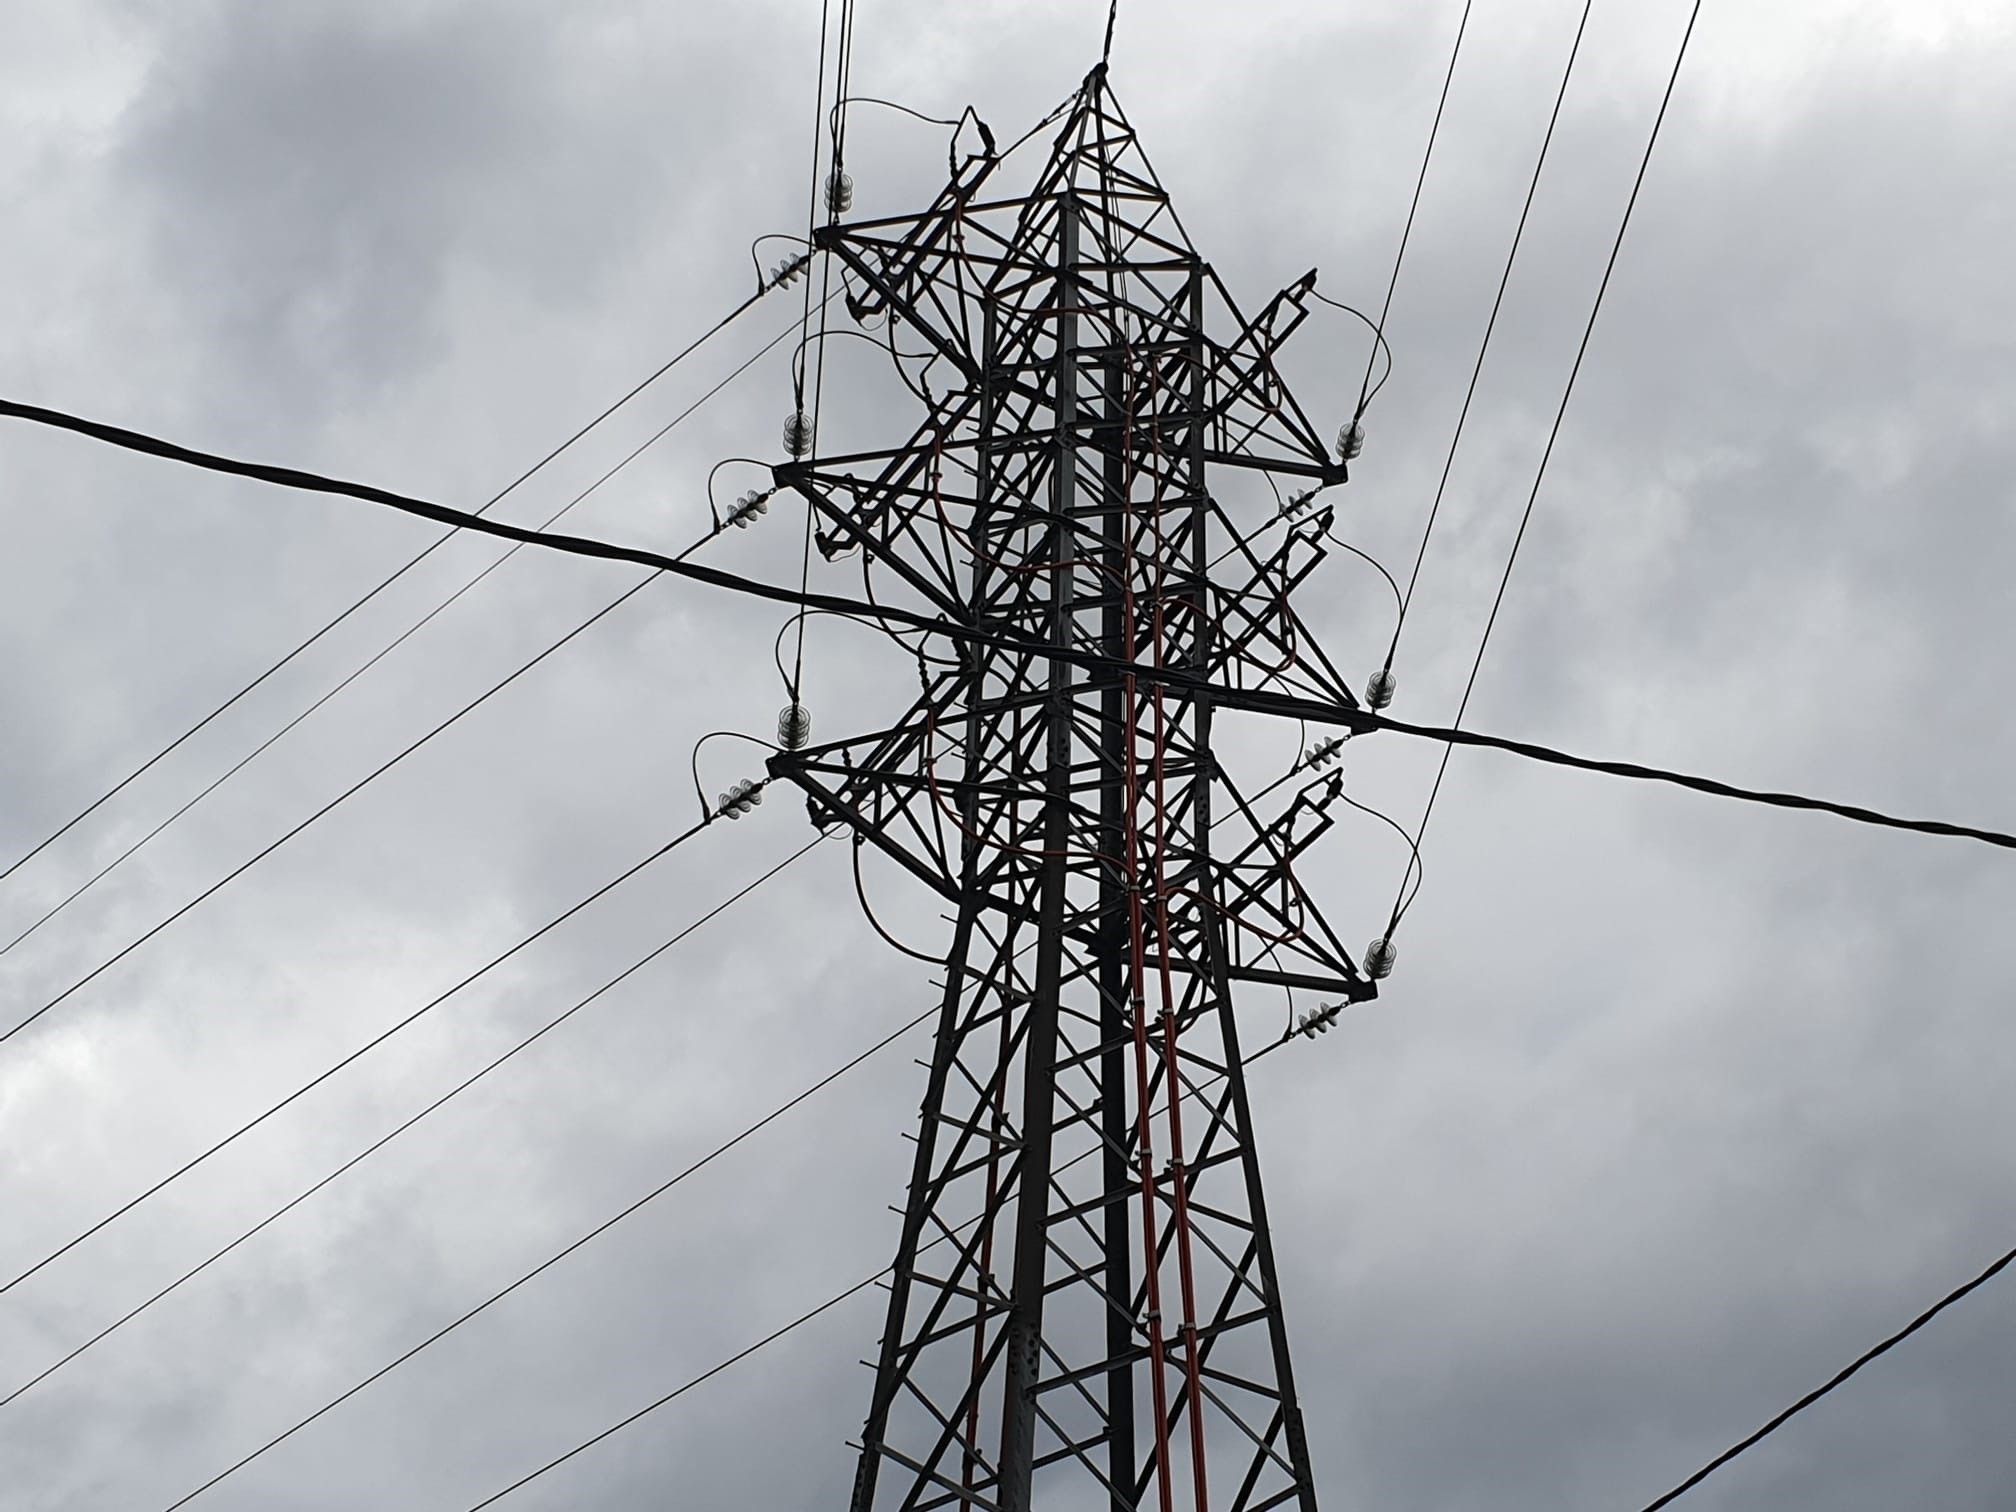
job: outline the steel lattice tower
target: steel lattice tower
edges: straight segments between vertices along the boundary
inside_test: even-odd
[[[1348,709],[1357,703],[1289,607],[1290,593],[1322,556],[1319,522],[1293,522],[1258,548],[1211,492],[1219,470],[1261,470],[1309,493],[1346,476],[1275,373],[1274,350],[1303,319],[1313,274],[1247,319],[1190,245],[1098,68],[1073,99],[1035,186],[1017,198],[982,198],[1000,163],[991,149],[967,159],[921,216],[829,224],[818,244],[847,271],[855,314],[927,344],[950,383],[896,450],[805,457],[775,474],[814,508],[825,555],[857,554],[876,592],[984,635],[914,642],[922,693],[894,728],[775,757],[770,770],[803,786],[815,821],[844,824],[946,899],[954,919],[943,998],[852,1507],[1314,1509],[1307,1443],[1294,1387],[1233,1009],[1236,984],[1286,984],[1350,1002],[1374,989],[1295,881],[1293,861],[1329,825],[1336,780],[1313,782],[1264,819],[1212,759],[1214,712],[1265,709],[1269,690],[1298,691]]]

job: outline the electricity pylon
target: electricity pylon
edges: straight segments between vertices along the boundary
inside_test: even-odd
[[[1071,102],[1035,186],[1014,198],[983,198],[1002,165],[989,139],[920,216],[829,223],[817,243],[845,271],[855,318],[927,347],[944,392],[915,383],[924,418],[895,450],[804,456],[775,470],[814,510],[825,556],[860,554],[881,594],[984,635],[912,641],[922,693],[894,728],[778,755],[770,771],[803,786],[816,822],[845,824],[945,899],[953,918],[942,1004],[852,1502],[855,1508],[1315,1508],[1307,1441],[1296,1397],[1232,1002],[1238,985],[1292,986],[1344,1003],[1372,997],[1371,983],[1297,884],[1293,862],[1330,824],[1338,779],[1317,777],[1265,819],[1213,760],[1214,713],[1266,709],[1268,691],[1292,690],[1349,710],[1358,704],[1291,608],[1290,595],[1324,553],[1312,495],[1346,477],[1276,373],[1273,354],[1304,317],[1313,274],[1247,319],[1187,239],[1100,68]],[[1287,480],[1292,500],[1241,526],[1211,490],[1242,470]]]

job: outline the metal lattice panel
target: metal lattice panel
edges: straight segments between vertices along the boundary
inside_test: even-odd
[[[816,818],[846,823],[954,905],[945,990],[854,1497],[857,1512],[878,1508],[1315,1507],[1277,1290],[1233,1011],[1234,982],[1285,982],[1360,1000],[1373,990],[1294,881],[1293,858],[1330,824],[1320,786],[1266,821],[1232,791],[1212,757],[1212,709],[1240,689],[1285,685],[1350,707],[1352,698],[1287,604],[1323,551],[1315,531],[1291,530],[1265,555],[1242,543],[1209,491],[1211,469],[1241,466],[1327,486],[1344,478],[1275,372],[1272,353],[1302,319],[1307,280],[1248,321],[1189,243],[1099,72],[1094,71],[1027,195],[987,201],[995,159],[971,159],[922,216],[828,226],[821,244],[848,271],[856,314],[881,314],[928,347],[950,385],[896,450],[812,457],[777,470],[816,510],[822,551],[859,552],[886,596],[1000,633],[995,644],[919,657],[921,696],[895,728],[778,757],[772,771],[804,786]],[[1187,673],[1144,679],[1129,666]]]

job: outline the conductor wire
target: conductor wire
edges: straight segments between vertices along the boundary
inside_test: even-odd
[[[351,498],[587,559],[631,562],[670,577],[770,602],[825,610],[954,642],[1046,656],[1067,664],[1212,696],[1225,706],[1343,726],[1358,734],[1382,731],[1433,741],[1495,750],[1533,761],[1640,781],[1664,783],[1735,801],[1831,815],[1860,824],[1932,836],[1967,839],[2002,849],[2016,850],[2016,832],[1948,821],[1902,816],[1832,799],[1787,791],[1758,789],[1647,764],[1590,757],[1520,739],[1473,730],[1418,724],[1333,699],[1222,689],[1183,667],[1156,668],[1037,640],[988,622],[956,619],[826,593],[812,594],[688,561],[662,553],[595,538],[532,531],[408,495],[321,474],[224,457],[77,416],[0,398],[0,415],[80,433],[96,441],[227,474],[252,477],[282,487]]]
[[[882,1268],[643,1406],[471,1506],[465,1512],[480,1512],[694,1389],[889,1276],[895,1269],[893,1264]],[[953,1240],[982,1220],[977,1214],[918,1246],[917,1254],[923,1254]],[[1059,1176],[1106,1148],[1097,1142],[1061,1164],[1054,1174]],[[1224,1078],[1222,1073],[1215,1073],[1200,1084],[1185,1089],[1180,1096],[1195,1098]]]
[[[1401,614],[1382,667],[1390,673],[1406,618],[1445,493],[1516,261],[1583,41],[1593,0],[1585,0],[1545,133],[1462,404],[1401,605]]]
[[[629,978],[802,857],[819,842],[815,839],[676,932],[653,950],[395,1126],[385,1134],[217,1250],[0,1399],[0,1408],[9,1404],[57,1372],[344,1175]]]
[[[280,658],[0,872],[0,882],[7,879],[176,750],[314,646],[453,537],[455,530],[450,528]],[[474,514],[481,517],[712,338],[760,299],[767,289],[759,284],[758,290],[493,495]]]
[[[1820,1401],[1877,1359],[1931,1323],[1940,1314],[1992,1280],[2016,1261],[2016,1250],[2010,1250],[1994,1261],[1982,1272],[1941,1299],[1906,1325],[1860,1356],[1819,1387],[1812,1390],[1645,1507],[1642,1512],[1659,1512],[1721,1468],[1782,1428],[1791,1419]]]
[[[175,1512],[387,1375],[559,1263],[797,1107],[937,1013],[935,1006],[917,1015],[735,1135],[720,1144],[520,1276],[307,1415],[168,1505],[163,1512]]]
[[[1611,248],[1547,440],[1470,669],[1452,729],[1461,728],[1523,542],[1580,373],[1638,200],[1686,57],[1700,9],[1700,0],[1694,2]],[[1417,853],[1447,773],[1454,746],[1445,743],[1438,765],[1437,773],[1415,835]],[[1388,932],[1389,938],[1419,891],[1404,900],[1397,894]]]
[[[465,582],[221,774],[162,819],[101,868],[0,947],[2,957],[89,893],[93,888],[373,668],[516,555],[525,543],[520,540]],[[795,327],[789,325],[541,522],[537,529],[548,529],[590,497],[787,338]],[[715,530],[722,528],[719,513],[713,506],[709,474],[709,502]]]
[[[1471,11],[1472,0],[1465,0],[1423,157],[1378,320],[1373,327],[1376,340],[1368,360],[1353,418],[1361,418],[1376,391],[1369,388],[1378,351],[1385,343],[1385,330],[1443,117]],[[1382,388],[1392,369],[1389,347],[1387,374],[1379,380]]]

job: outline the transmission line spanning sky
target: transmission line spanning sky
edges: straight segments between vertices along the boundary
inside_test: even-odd
[[[1382,1003],[1268,1058],[1260,1130],[1298,1368],[1330,1503],[1637,1508],[2006,1248],[2011,866],[1995,853],[1462,753],[1436,806],[1431,873]],[[2010,377],[2008,24],[1970,7],[1707,5],[1465,724],[1555,746],[2006,828]],[[750,290],[749,238],[803,227],[812,11],[220,4],[157,19],[93,1],[12,16],[0,74],[6,394],[471,507]],[[786,610],[685,589],[654,594],[441,736],[0,1056],[0,1267],[10,1277],[168,1170],[698,818],[685,760],[706,729],[770,730],[781,695],[769,655]],[[0,1412],[0,1510],[165,1504],[896,1026],[928,975],[866,930],[839,844],[822,848],[274,1229]],[[471,1328],[222,1484],[198,1506],[468,1506],[887,1262],[917,1076],[889,1052]],[[268,491],[10,425],[1,454],[0,861],[10,861],[414,552],[432,527],[359,508],[277,507]],[[1324,294],[1377,310],[1462,7],[1307,7],[1122,9],[1114,75],[1197,243],[1238,290],[1267,291],[1318,265]],[[0,1299],[3,1394],[810,838],[799,805],[775,801],[705,834],[705,866],[661,865],[446,1006],[371,1074],[344,1078]],[[1400,719],[1448,724],[1688,7],[1597,4],[1396,660]],[[636,572],[528,553],[0,962],[10,1025],[615,596]],[[1410,562],[1581,4],[1477,0],[1391,310],[1395,375],[1375,403],[1336,529],[1395,568]],[[2016,1474],[1998,1412],[2016,1303],[1986,1287],[1680,1504],[1987,1507]],[[847,1303],[517,1494],[524,1504],[650,1505],[674,1472],[697,1504],[832,1505],[864,1402],[874,1305]],[[0,885],[0,928],[13,935],[499,551],[457,539],[276,677]],[[950,119],[970,100],[1009,141],[1069,89],[1100,46],[1105,6],[988,15],[863,7],[853,85]],[[780,349],[579,507],[569,527],[673,554],[706,529],[705,472],[722,456],[776,457],[791,381]],[[798,290],[744,321],[497,510],[541,521],[776,333]],[[915,678],[871,631],[813,618],[803,684],[821,729],[867,727]],[[863,109],[847,125],[859,206],[895,213],[943,178],[944,129]],[[1339,554],[1322,570],[1322,639],[1361,680],[1384,656],[1392,600],[1371,570]],[[1309,876],[1333,918],[1381,927],[1405,847],[1368,819]],[[1297,393],[1347,417],[1367,360],[1362,327],[1325,310],[1289,345]],[[1434,747],[1390,738],[1346,747],[1349,792],[1406,818],[1428,794]],[[910,402],[844,341],[829,352],[824,426],[869,428]],[[707,548],[721,570],[795,585],[799,520],[784,510]],[[876,914],[902,940],[936,939],[933,910],[871,866]],[[709,795],[756,771],[759,751],[715,741],[700,756]],[[1227,758],[1268,776],[1294,755],[1227,721]],[[723,503],[764,477],[731,465]]]

